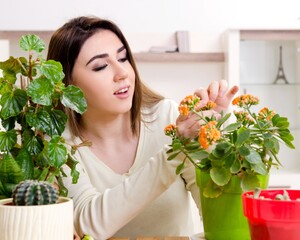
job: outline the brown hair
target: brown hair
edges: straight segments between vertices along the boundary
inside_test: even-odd
[[[117,36],[123,44],[127,51],[128,59],[134,70],[136,78],[135,81],[135,88],[132,103],[131,114],[131,126],[133,134],[137,134],[137,129],[141,120],[141,106],[151,106],[163,99],[163,97],[146,86],[140,79],[132,53],[125,37],[119,28],[111,21],[95,17],[87,17],[83,16],[72,19],[66,23],[56,31],[54,33],[51,38],[49,45],[47,59],[52,59],[61,63],[65,74],[64,82],[67,86],[72,84],[72,73],[75,62],[85,41],[101,29],[109,30],[116,34]],[[71,132],[76,136],[80,136],[80,127],[81,115],[72,110],[68,109],[61,105],[60,108],[67,114]]]

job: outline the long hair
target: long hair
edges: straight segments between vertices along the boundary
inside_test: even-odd
[[[131,111],[130,115],[131,119],[131,127],[133,134],[137,134],[139,124],[141,120],[141,110],[142,106],[151,106],[163,99],[163,97],[146,86],[140,79],[132,53],[125,37],[118,26],[109,20],[93,17],[82,16],[72,19],[55,31],[50,40],[48,51],[47,59],[52,59],[61,63],[65,74],[64,82],[66,86],[72,84],[72,73],[75,62],[85,41],[95,34],[101,29],[109,30],[116,34],[126,49],[128,55],[128,59],[135,73],[136,79]],[[80,129],[81,115],[61,105],[59,107],[67,114],[71,133],[76,136],[80,136]]]

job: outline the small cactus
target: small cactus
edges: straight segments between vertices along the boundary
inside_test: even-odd
[[[30,206],[31,205],[43,205],[52,204],[56,203],[56,202],[58,198],[57,189],[51,184],[49,182],[33,180],[26,180],[21,182],[17,185],[13,191],[12,196],[14,205]]]

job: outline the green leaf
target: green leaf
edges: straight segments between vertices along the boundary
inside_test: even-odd
[[[204,150],[199,150],[201,151],[196,151],[189,154],[192,159],[195,159],[200,160],[208,157],[209,153],[208,152]]]
[[[254,188],[260,187],[260,183],[257,175],[252,174],[248,174],[246,172],[242,178],[241,182],[241,186],[243,191],[250,191],[256,189]]]
[[[31,154],[36,155],[40,153],[43,150],[44,146],[42,139],[37,135],[36,136],[32,130],[26,130],[28,131],[24,131],[24,132],[22,135],[22,139],[24,148]]]
[[[238,151],[241,156],[246,156],[250,154],[250,150],[245,146],[242,146],[238,148]]]
[[[180,152],[179,150],[178,152],[172,153],[172,154],[168,156],[167,160],[173,160]]]
[[[54,91],[54,87],[52,83],[44,77],[39,77],[41,78],[36,79],[32,82],[30,84],[28,87],[27,92],[28,96],[30,96],[31,97],[33,102],[41,105],[50,106],[52,103],[52,95]]]
[[[51,81],[51,82],[54,86],[55,84],[63,79],[65,75],[64,76],[63,69],[61,63],[53,60],[49,60],[47,61],[42,63],[40,70],[41,74],[45,75],[45,76],[47,79],[47,81]]]
[[[63,93],[61,96],[61,103],[66,107],[68,107],[78,113],[82,114],[86,111],[87,105],[83,92],[77,87],[72,85],[70,85],[63,89]]]
[[[226,132],[231,132],[237,129],[241,126],[241,122],[235,122],[237,123],[232,123],[225,127],[223,131]]]
[[[253,170],[257,173],[262,175],[266,175],[268,172],[266,167],[265,164],[264,165],[261,161],[260,163],[252,164],[250,164]]]
[[[229,155],[224,158],[225,163],[224,167],[228,168],[232,167],[232,166],[234,163],[236,159],[236,154],[233,152],[232,151]]]
[[[39,108],[37,112],[38,113],[31,112],[27,113],[26,116],[26,122],[31,126],[42,132],[46,132],[47,134],[51,136],[51,127],[50,122],[51,124],[51,118],[48,112],[42,108]]]
[[[34,164],[31,156],[27,150],[23,148],[23,150],[22,148],[16,158],[16,162],[17,162],[21,169],[25,179],[33,179],[34,175]]]
[[[14,147],[17,142],[17,136],[16,131],[17,130],[13,129],[12,130],[4,132],[0,132],[0,151],[5,151],[5,152],[10,150]]]
[[[222,117],[218,120],[216,128],[217,126],[218,130],[229,118],[231,115],[231,113],[227,113],[226,115]]]
[[[60,175],[57,177],[57,181],[59,188],[59,195],[62,196],[67,196],[68,194],[68,189],[65,187],[61,176]]]
[[[173,152],[174,151],[179,150],[182,146],[181,142],[179,141],[181,140],[175,139],[172,143]]]
[[[177,175],[180,174],[180,173],[184,167],[184,162],[182,162],[182,163],[178,165],[176,169],[176,173]]]
[[[45,45],[43,41],[36,35],[32,34],[27,34],[29,35],[23,35],[20,39],[20,46],[22,50],[27,51],[32,51],[32,50],[37,52],[41,52],[45,49]]]
[[[25,91],[20,89],[16,89],[16,90],[12,92],[8,92],[3,94],[0,101],[1,109],[1,116],[5,119],[6,119],[13,116],[17,116],[23,109],[27,102],[27,95]]]
[[[230,172],[234,174],[236,174],[240,171],[242,166],[241,165],[241,161],[240,163],[239,159],[235,158],[235,160],[230,168]]]
[[[51,165],[57,167],[55,168],[59,168],[63,166],[63,164],[65,164],[67,160],[67,151],[66,147],[61,141],[61,137],[57,135],[55,136],[53,136],[48,145],[48,152]]]
[[[10,155],[4,155],[4,156],[1,162],[0,163],[0,179],[4,186],[8,183],[11,184],[16,184],[25,179],[21,169],[19,165],[14,158]]]
[[[193,141],[185,145],[186,150],[191,151],[198,149],[200,144],[199,143],[198,141]]]
[[[42,169],[39,175],[40,176],[36,176],[37,180],[40,181],[46,181],[47,176],[49,173],[49,169],[46,167],[42,168]]]
[[[48,112],[51,120],[50,121],[50,129],[51,131],[49,133],[50,136],[55,135],[61,135],[63,132],[65,128],[67,120],[67,116],[66,115],[63,111],[54,109],[52,109]]]
[[[68,153],[66,165],[70,167],[71,171],[72,181],[73,184],[76,184],[78,181],[80,173],[76,170],[76,166],[78,163],[78,162],[72,155]]]
[[[211,178],[217,185],[222,186],[226,185],[229,181],[231,177],[231,174],[229,169],[222,167],[212,167],[210,171]]]
[[[240,128],[237,133],[237,137],[236,144],[238,146],[240,146],[247,141],[250,137],[250,129],[244,128]]]
[[[246,161],[247,161],[252,164],[258,164],[262,163],[262,161],[261,157],[255,150],[251,149],[250,150],[249,148],[250,152],[249,154],[245,156]]]
[[[1,94],[5,93],[7,91],[11,91],[12,87],[12,84],[15,84],[17,77],[16,78],[17,73],[24,73],[24,71],[22,68],[21,64],[24,65],[28,64],[27,63],[27,59],[23,57],[17,58],[15,58],[11,56],[9,59],[3,62],[0,62],[0,68],[3,72],[2,73],[3,77],[1,81]]]
[[[213,180],[209,180],[209,181],[205,187],[203,192],[203,196],[209,198],[216,198],[220,196],[223,192],[223,189],[212,181]]]

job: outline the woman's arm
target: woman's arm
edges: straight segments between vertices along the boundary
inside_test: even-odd
[[[89,234],[97,239],[106,239],[112,236],[121,228],[136,216],[157,197],[161,194],[179,177],[175,173],[175,169],[180,162],[176,160],[172,161],[166,161],[167,157],[166,152],[168,148],[166,145],[156,156],[150,159],[148,163],[134,174],[128,177],[121,183],[112,188],[108,188],[103,192],[97,191],[92,185],[89,177],[82,168],[78,167],[80,172],[79,180],[77,184],[71,184],[71,179],[67,178],[65,181],[66,186],[69,190],[69,196],[73,199],[75,208],[74,212],[75,224],[75,228],[79,235]]]

